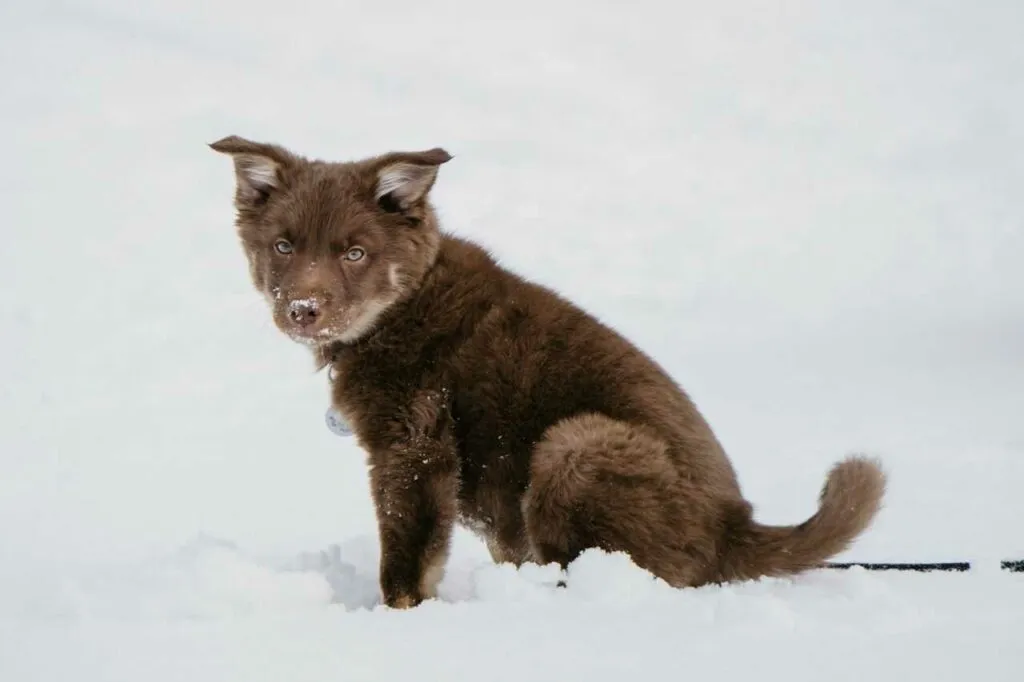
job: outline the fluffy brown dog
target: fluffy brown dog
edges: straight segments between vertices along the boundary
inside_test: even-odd
[[[386,605],[407,608],[433,596],[443,572],[453,523],[460,522],[480,532],[496,561],[568,564],[587,547],[626,551],[636,563],[677,587],[798,572],[820,565],[866,529],[880,507],[886,481],[877,462],[853,456],[836,465],[828,475],[815,516],[797,526],[775,527],[756,524],[723,448],[689,398],[656,363],[615,332],[557,295],[502,268],[480,247],[442,233],[428,197],[440,166],[452,158],[443,149],[391,153],[357,162],[335,163],[306,159],[281,147],[228,136],[210,146],[234,158],[237,225],[255,287],[266,296],[278,328],[311,348],[322,365],[332,365],[334,405],[345,415],[368,455],[381,544],[380,585]]]

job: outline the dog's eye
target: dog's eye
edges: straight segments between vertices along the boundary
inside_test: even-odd
[[[274,243],[274,247],[277,252],[284,255],[290,255],[293,251],[293,247],[291,243],[283,239],[279,239]]]
[[[347,251],[345,255],[345,259],[351,261],[357,261],[363,258],[365,254],[365,252],[362,248],[358,247],[353,247]]]

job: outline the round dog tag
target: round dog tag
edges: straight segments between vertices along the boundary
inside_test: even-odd
[[[327,411],[325,417],[326,424],[331,431],[337,435],[344,437],[351,436],[353,432],[345,418],[337,409],[332,406]]]

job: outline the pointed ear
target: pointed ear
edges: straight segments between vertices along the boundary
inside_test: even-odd
[[[382,157],[376,166],[375,201],[387,208],[392,207],[398,210],[406,210],[424,198],[433,185],[440,165],[454,158],[442,148],[434,148],[429,150],[418,152],[395,152]]]
[[[232,156],[236,175],[236,203],[240,206],[254,207],[264,204],[273,193],[281,189],[283,185],[282,170],[296,160],[293,154],[278,146],[269,144],[253,142],[237,136],[229,136],[208,145],[214,150]]]

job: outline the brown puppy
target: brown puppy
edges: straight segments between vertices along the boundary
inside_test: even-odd
[[[389,154],[346,164],[309,160],[280,147],[229,136],[210,146],[234,157],[237,226],[255,287],[266,296],[279,329],[312,349],[322,366],[332,365],[334,405],[345,415],[368,456],[381,545],[380,585],[386,605],[406,608],[433,596],[444,569],[453,523],[460,522],[480,532],[496,561],[569,564],[584,548],[627,551],[635,562],[676,587],[788,574],[818,566],[866,529],[880,507],[886,482],[877,462],[851,457],[833,467],[822,490],[819,512],[799,526],[775,527],[755,523],[725,452],[690,399],[657,364],[621,336],[554,293],[501,268],[482,248],[442,233],[428,197],[440,166],[452,158],[443,149]]]

